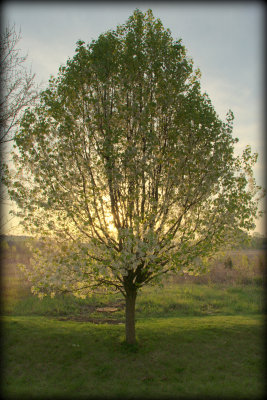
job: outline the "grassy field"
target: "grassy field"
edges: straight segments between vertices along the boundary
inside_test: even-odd
[[[163,288],[147,288],[139,297],[137,303],[137,329],[138,347],[129,348],[124,342],[124,308],[120,298],[116,296],[102,296],[84,300],[78,300],[69,296],[40,300],[30,296],[16,303],[9,315],[3,317],[3,340],[4,344],[3,363],[3,392],[6,397],[52,397],[61,396],[67,398],[105,396],[117,398],[144,397],[216,397],[253,398],[262,395],[264,390],[263,371],[263,288],[256,286],[224,287],[200,285],[180,285],[176,284]],[[103,312],[107,306],[112,307],[114,312]]]
[[[77,299],[69,295],[40,300],[30,295],[28,286],[16,270],[11,268],[5,279],[4,314],[2,318],[2,392],[4,398],[86,398],[90,397],[109,398],[246,398],[250,399],[262,397],[264,393],[264,289],[255,264],[246,263],[247,275],[243,274],[244,281],[217,281],[223,269],[222,264],[216,279],[189,281],[170,279],[163,288],[147,287],[138,295],[136,309],[136,324],[138,345],[130,347],[124,343],[124,300],[118,295],[98,295],[86,300]],[[236,266],[230,278],[236,274]],[[230,271],[225,266],[225,275]]]
[[[104,396],[120,398],[137,397],[141,398],[148,397],[156,398],[165,396],[174,397],[217,397],[254,398],[263,394],[262,318],[258,316],[222,316],[155,318],[137,322],[137,328],[140,345],[137,349],[128,349],[122,342],[124,330],[122,325],[79,323],[72,321],[59,321],[43,317],[10,317],[4,318],[4,342],[5,346],[4,365],[4,372],[2,381],[4,398],[11,397],[22,398],[58,396],[70,398]]]

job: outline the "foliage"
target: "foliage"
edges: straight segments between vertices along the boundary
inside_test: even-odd
[[[71,291],[78,296],[87,296],[100,287],[118,290],[134,305],[137,290],[152,281],[157,282],[163,274],[172,271],[195,274],[205,271],[209,257],[222,247],[237,241],[239,233],[254,228],[254,219],[257,215],[258,190],[251,170],[258,157],[247,146],[241,157],[234,157],[233,114],[230,110],[224,122],[219,119],[207,94],[200,91],[200,71],[194,69],[181,40],[175,41],[150,10],[146,13],[136,10],[126,23],[113,31],[109,31],[87,45],[82,41],[78,42],[75,56],[60,68],[58,76],[51,79],[48,89],[42,92],[39,106],[25,112],[15,139],[16,147],[13,157],[17,170],[6,175],[10,195],[20,210],[15,214],[22,218],[25,229],[42,239],[42,247],[31,249],[34,253],[32,267],[27,271],[35,293],[42,296],[50,292],[53,297],[58,290]]]
[[[261,249],[266,249],[267,247],[267,238],[263,235],[260,234],[256,232],[253,233],[253,234],[248,237],[248,242],[245,242],[242,246],[242,248]]]

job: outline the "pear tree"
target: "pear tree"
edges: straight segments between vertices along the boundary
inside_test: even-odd
[[[24,113],[15,137],[15,148],[13,154],[14,169],[9,168],[5,176],[10,196],[17,206],[16,214],[27,232],[40,242],[32,248],[33,254],[30,266],[23,266],[32,286],[32,291],[40,297],[69,291],[77,296],[86,297],[98,290],[116,290],[124,296],[126,307],[126,342],[135,344],[135,304],[138,291],[145,285],[159,282],[164,275],[171,272],[197,274],[205,271],[208,259],[223,247],[236,243],[241,233],[253,229],[255,219],[258,215],[258,203],[261,188],[256,185],[252,169],[258,157],[247,146],[241,156],[235,156],[234,151],[236,140],[232,135],[234,114],[229,110],[224,121],[219,118],[207,94],[201,91],[199,70],[195,69],[181,41],[173,39],[169,30],[164,28],[160,20],[154,18],[151,10],[144,13],[136,9],[126,23],[101,35],[89,44],[79,40],[74,57],[61,66],[58,75],[50,79],[48,88],[41,93],[38,104]]]

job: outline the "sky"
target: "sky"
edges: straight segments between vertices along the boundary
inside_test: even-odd
[[[246,2],[191,2],[167,1],[83,2],[45,2],[7,1],[2,4],[2,16],[4,25],[15,25],[17,31],[21,31],[21,40],[19,44],[22,54],[28,54],[27,63],[36,77],[36,82],[45,88],[51,75],[57,76],[59,67],[74,55],[77,41],[82,40],[88,43],[95,39],[102,33],[124,23],[137,7],[143,12],[150,8],[156,18],[161,20],[165,29],[169,28],[174,39],[181,39],[188,52],[188,56],[193,59],[195,68],[199,68],[202,74],[201,81],[202,92],[207,92],[217,113],[224,120],[228,109],[232,110],[235,116],[233,136],[239,138],[239,142],[236,146],[236,154],[240,154],[246,145],[251,145],[252,151],[260,154],[254,172],[257,184],[265,186],[263,99],[264,93],[264,50],[264,3],[256,1]],[[261,219],[256,226],[257,232],[266,234],[265,223]]]

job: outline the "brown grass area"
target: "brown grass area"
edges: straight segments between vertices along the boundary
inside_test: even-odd
[[[250,284],[254,283],[263,284],[266,271],[266,251],[259,249],[244,249],[228,252],[213,262],[210,263],[208,272],[202,275],[196,276],[184,275],[186,276],[173,275],[167,279],[173,283],[191,283],[208,284],[212,283],[223,284]]]
[[[19,263],[29,264],[30,255],[25,246],[17,247],[13,245],[11,246],[2,246],[1,253],[1,286],[2,296],[4,303],[13,303],[26,296],[30,294],[30,284],[27,280],[25,276],[18,266]]]

